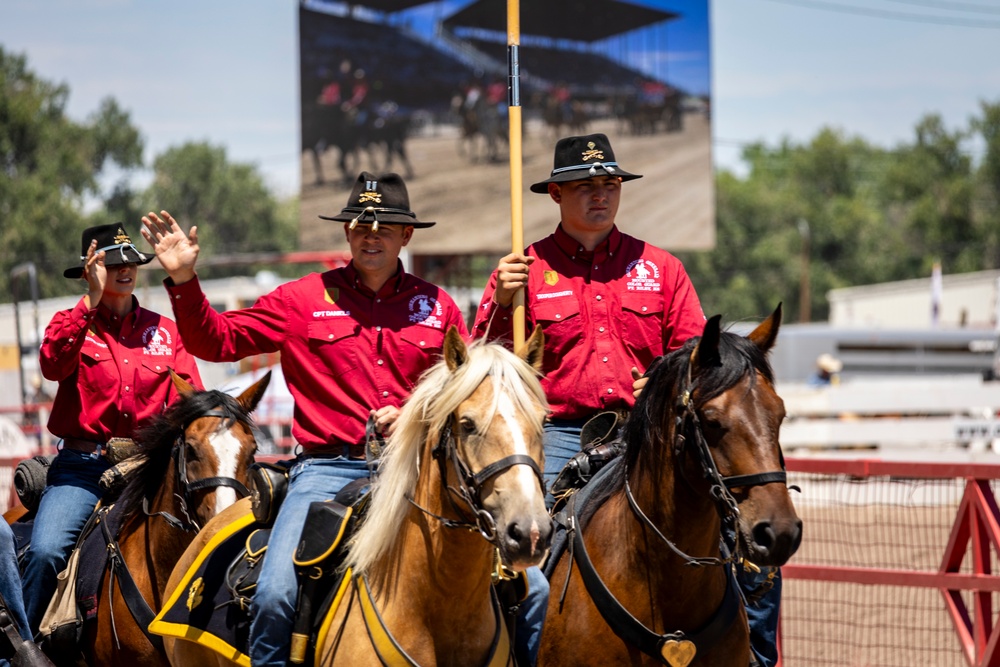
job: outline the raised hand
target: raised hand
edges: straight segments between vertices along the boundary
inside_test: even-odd
[[[152,247],[160,263],[175,284],[181,284],[194,278],[196,261],[200,250],[198,242],[196,225],[191,227],[189,234],[185,234],[174,218],[165,210],[158,215],[153,212],[143,216],[141,234]]]
[[[101,300],[107,283],[108,277],[107,269],[105,265],[106,251],[97,252],[97,242],[95,238],[91,243],[87,251],[82,278],[88,282],[88,292],[89,304],[91,308],[96,307]]]

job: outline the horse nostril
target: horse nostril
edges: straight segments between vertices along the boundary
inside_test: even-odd
[[[513,522],[508,527],[507,534],[508,538],[512,544],[520,545],[525,536],[525,534],[521,527],[519,522]]]
[[[753,541],[762,552],[768,552],[773,547],[775,540],[775,534],[770,522],[759,522],[752,528],[752,533]]]

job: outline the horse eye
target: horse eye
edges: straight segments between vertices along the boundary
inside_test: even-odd
[[[459,424],[461,436],[466,437],[474,435],[477,433],[477,428],[475,422],[470,418],[461,418]]]

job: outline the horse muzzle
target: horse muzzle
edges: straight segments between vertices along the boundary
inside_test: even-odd
[[[498,523],[495,541],[504,565],[516,572],[541,563],[548,551],[553,533],[553,522],[547,513],[529,512],[519,514],[503,525]]]
[[[784,565],[799,548],[802,535],[802,521],[796,516],[788,518],[757,521],[744,532],[749,553],[748,558],[757,565],[778,566]]]

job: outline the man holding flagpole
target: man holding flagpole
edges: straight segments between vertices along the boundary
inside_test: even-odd
[[[551,176],[529,187],[532,192],[548,195],[559,207],[560,221],[552,235],[501,259],[483,295],[473,327],[473,336],[491,339],[513,338],[515,293],[524,290],[525,315],[531,326],[542,326],[546,336],[543,385],[552,411],[545,427],[545,477],[550,484],[581,447],[581,433],[586,422],[600,412],[630,410],[645,380],[641,377],[656,358],[682,346],[686,339],[703,334],[705,319],[699,298],[681,262],[668,252],[622,232],[615,224],[623,183],[642,177],[625,170],[618,162],[606,134],[566,137],[557,142]],[[530,592],[517,622],[516,649],[520,658],[535,664],[548,601],[548,582],[537,567],[527,570]],[[759,610],[747,609],[758,628],[751,628],[751,641],[762,665],[770,666],[776,658],[775,640],[781,577],[775,569],[768,580],[771,592]]]

